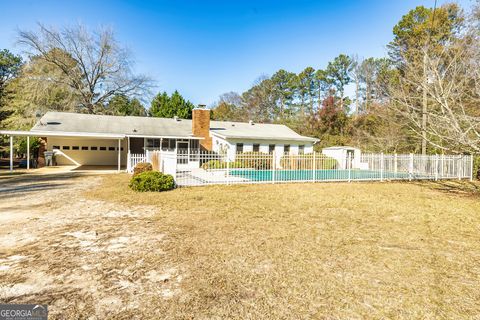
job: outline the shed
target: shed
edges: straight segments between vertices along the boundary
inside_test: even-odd
[[[335,159],[339,165],[339,169],[345,169],[349,168],[356,169],[362,169],[361,156],[361,150],[357,148],[348,146],[333,146],[322,149],[322,154]],[[350,160],[351,166],[347,165]]]

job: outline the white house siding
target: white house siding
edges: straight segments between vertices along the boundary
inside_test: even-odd
[[[228,141],[222,138],[216,136],[212,136],[212,149],[214,152],[221,153],[221,151],[226,152],[228,157],[232,162],[235,157],[236,151],[236,144],[228,142]]]
[[[253,150],[253,143],[245,142],[243,144],[243,152],[252,152]]]
[[[290,154],[297,155],[299,153],[299,149],[298,145],[294,144],[291,144],[290,147]]]
[[[269,144],[260,144],[259,152],[265,153],[269,153]]]
[[[249,152],[253,151],[253,144],[259,144],[259,151],[265,153],[269,152],[269,144],[275,144],[275,152],[280,158],[284,153],[284,145],[286,144],[290,145],[290,154],[299,154],[299,145],[304,145],[304,153],[313,153],[313,144],[310,142],[303,143],[299,143],[295,141],[292,142],[279,140],[251,140],[231,139],[227,140],[217,136],[212,135],[212,139],[213,151],[218,152],[223,148],[226,149],[228,159],[233,160],[237,151],[236,147],[237,143],[243,143],[243,152]]]
[[[98,139],[66,138],[54,137],[49,137],[47,140],[47,150],[52,151],[54,147],[60,147],[56,154],[55,158],[58,165],[95,165],[116,166],[118,163],[118,153],[117,149],[118,145],[118,140]],[[125,138],[121,143],[121,147],[123,147],[123,151],[121,151],[121,165],[125,167],[127,159],[127,142]],[[68,146],[69,150],[62,149],[64,146]],[[79,147],[79,150],[72,150],[73,147]],[[82,150],[82,147],[88,147],[88,150]],[[97,150],[91,150],[91,147],[97,147]],[[100,150],[100,147],[105,147],[107,150]],[[109,148],[114,148],[114,150],[109,150]]]

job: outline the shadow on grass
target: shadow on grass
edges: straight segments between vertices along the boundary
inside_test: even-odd
[[[78,173],[66,172],[66,173],[22,175],[13,176],[9,178],[5,178],[1,180],[0,189],[0,199],[9,197],[10,198],[19,195],[23,196],[29,193],[56,189],[60,189],[65,187],[78,178],[87,176],[89,174],[83,173]]]
[[[431,189],[440,191],[445,192],[451,194],[458,194],[476,196],[480,197],[480,181],[456,180],[440,180],[438,181],[415,181],[414,184],[427,187]]]

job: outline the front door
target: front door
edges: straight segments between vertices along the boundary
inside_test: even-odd
[[[176,149],[177,147],[177,163],[180,164],[188,164],[189,160],[189,152],[190,150],[189,145],[189,141],[187,140],[177,140]]]

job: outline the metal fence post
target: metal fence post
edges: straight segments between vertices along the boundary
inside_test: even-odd
[[[381,163],[380,164],[380,181],[383,181],[384,171],[384,154],[382,151],[380,158]]]
[[[225,156],[226,164],[226,171],[227,185],[231,184],[230,183],[230,174],[229,170],[230,168],[230,164],[228,160],[229,160],[227,156]]]
[[[314,150],[313,155],[313,164],[312,166],[313,172],[312,180],[315,184],[316,178],[316,153]]]
[[[457,163],[457,170],[458,180],[461,180],[461,163],[460,159],[461,161],[461,156],[458,156]]]
[[[347,164],[348,176],[348,182],[351,182],[351,167],[350,158],[350,154],[347,153],[347,160],[346,158],[347,162],[346,160]]]
[[[395,178],[397,177],[398,167],[398,162],[397,153],[395,153],[394,156],[394,170]]]
[[[471,153],[470,158],[470,181],[473,181],[473,177],[474,179],[473,174],[474,176],[473,167],[473,156]]]
[[[272,184],[275,184],[275,180],[276,164],[276,153],[274,149],[272,152]]]
[[[409,164],[409,181],[413,180],[412,179],[413,174],[413,170],[414,162],[413,164],[414,158],[414,157],[413,153],[410,153]]]

